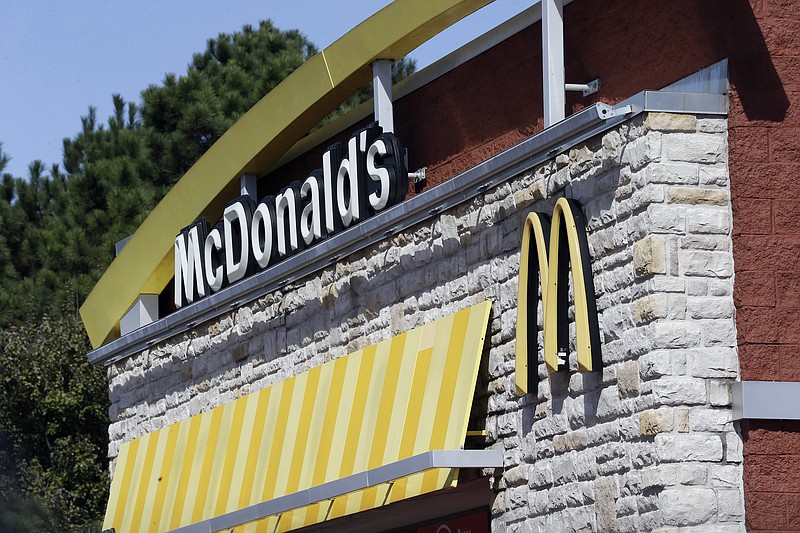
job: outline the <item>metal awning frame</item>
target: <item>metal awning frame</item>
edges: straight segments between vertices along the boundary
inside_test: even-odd
[[[280,514],[324,501],[331,501],[343,495],[387,483],[432,469],[443,468],[503,468],[503,451],[490,449],[488,450],[433,450],[382,466],[269,500],[213,518],[173,530],[171,533],[212,533]]]

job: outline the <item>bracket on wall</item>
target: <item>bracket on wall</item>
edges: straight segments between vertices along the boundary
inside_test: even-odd
[[[541,0],[542,20],[542,49],[544,120],[545,129],[565,119],[566,100],[565,91],[582,91],[584,97],[597,92],[600,86],[599,78],[591,81],[586,84],[565,84],[565,64],[563,6],[566,0]]]
[[[426,175],[427,167],[422,167],[416,171],[408,174],[408,177],[412,178],[415,185],[424,182],[426,179]]]
[[[584,97],[588,96],[595,93],[599,91],[600,85],[600,77],[585,84],[565,84],[565,90],[568,91],[576,92],[580,91]]]

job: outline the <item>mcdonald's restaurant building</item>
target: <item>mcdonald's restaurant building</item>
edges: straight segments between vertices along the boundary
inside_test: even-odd
[[[409,532],[568,531],[800,531],[800,229],[800,112],[800,2],[793,0],[573,0],[545,0],[391,88],[388,66],[437,32],[485,4],[485,0],[397,0],[303,65],[238,121],[177,184],[124,246],[80,311],[95,349],[87,356],[109,371],[111,488],[104,528],[118,531],[386,531]],[[321,129],[309,132],[321,118],[374,76],[375,100]]]

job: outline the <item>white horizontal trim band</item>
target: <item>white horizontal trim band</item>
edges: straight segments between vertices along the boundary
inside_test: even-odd
[[[800,382],[752,381],[742,381],[734,383],[732,388],[733,410],[733,419],[800,420]]]

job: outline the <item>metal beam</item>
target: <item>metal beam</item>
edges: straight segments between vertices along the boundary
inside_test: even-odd
[[[503,468],[503,452],[499,450],[433,450],[392,463],[303,490],[256,504],[249,507],[173,530],[171,533],[211,533],[228,529],[264,518],[323,501],[333,499],[349,493],[386,483],[431,469],[442,468]]]
[[[393,121],[392,86],[392,60],[380,59],[372,63],[373,73],[374,114],[376,120],[382,128],[384,132],[394,132]]]
[[[257,201],[257,184],[258,174],[254,173],[243,173],[240,177],[240,195],[247,195],[251,197]]]
[[[564,119],[566,103],[565,97],[564,50],[563,27],[563,0],[541,0],[542,12],[543,91],[544,113],[544,127],[547,128]]]

